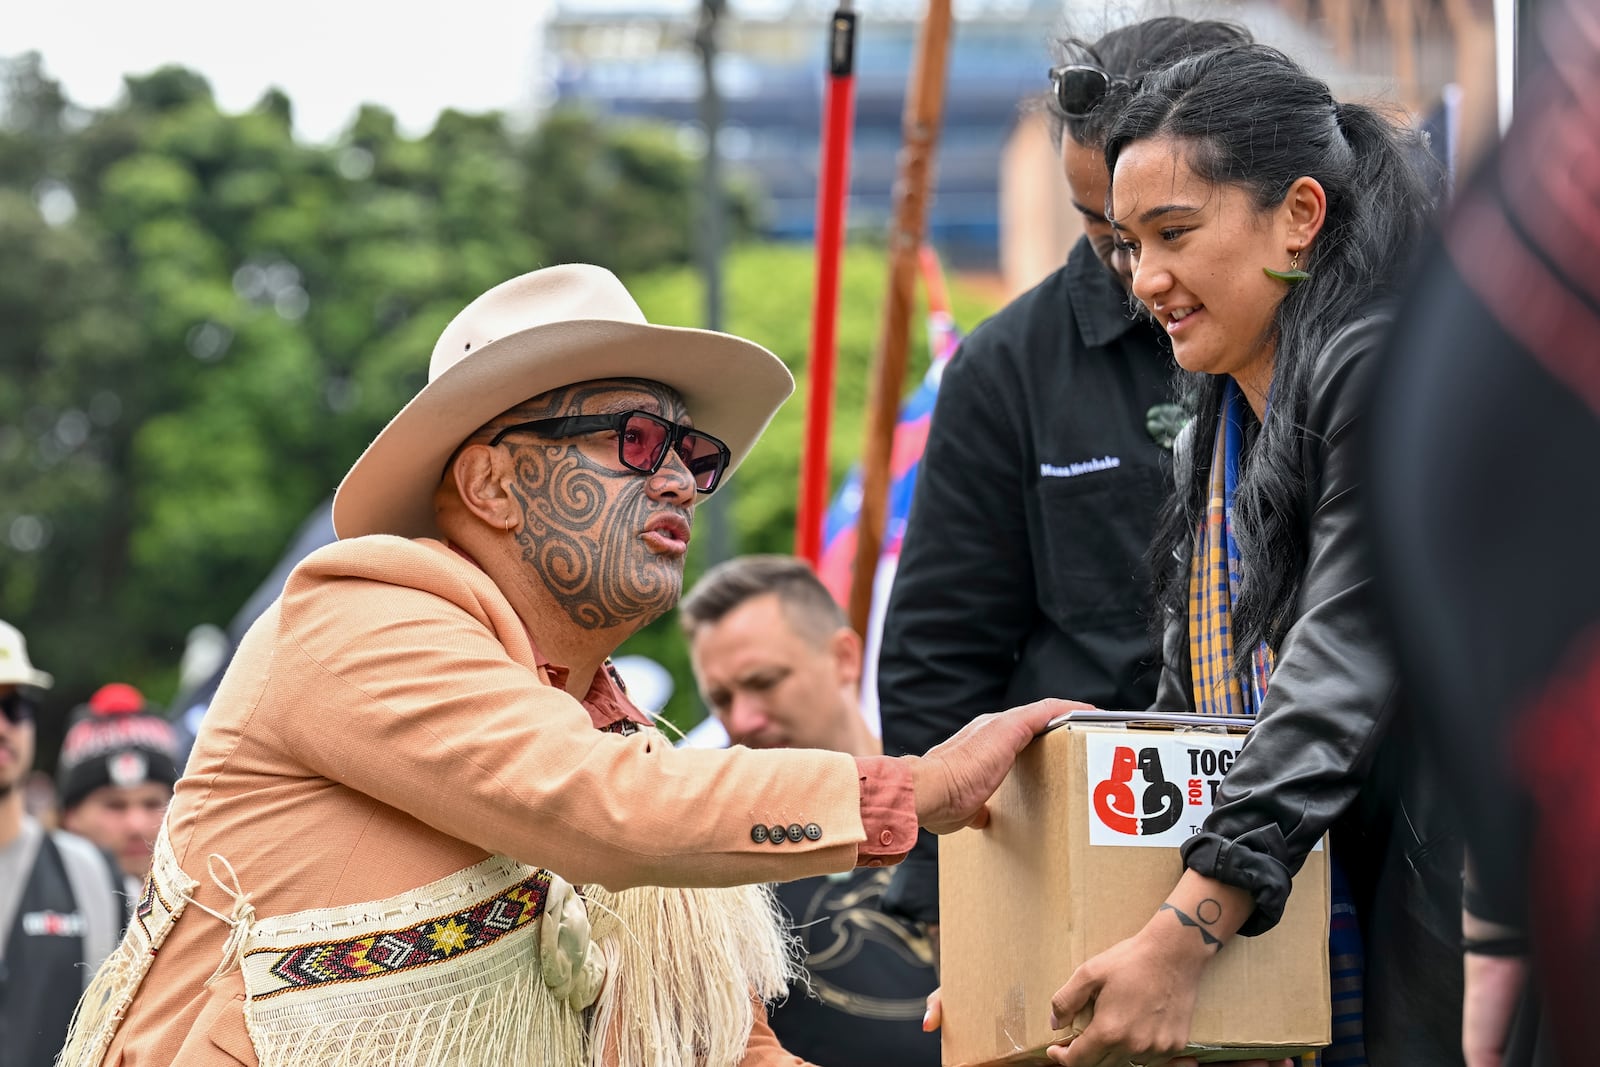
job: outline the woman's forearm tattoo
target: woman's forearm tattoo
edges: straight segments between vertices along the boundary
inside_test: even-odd
[[[1158,910],[1171,911],[1182,925],[1197,929],[1207,947],[1220,949],[1222,942],[1206,928],[1221,918],[1221,904],[1213,898],[1205,898],[1196,906],[1196,912],[1202,918],[1195,918],[1170,903],[1163,903]],[[1206,919],[1207,914],[1212,918]]]

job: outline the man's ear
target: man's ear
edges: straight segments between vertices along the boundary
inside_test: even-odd
[[[850,627],[839,627],[829,639],[829,652],[834,664],[836,673],[842,685],[847,685],[853,690],[859,689],[861,682],[863,662],[863,649],[861,639]]]
[[[491,448],[484,443],[465,445],[452,462],[447,478],[455,488],[456,494],[465,510],[494,530],[514,530],[523,523],[520,506],[510,487],[514,477],[509,457],[504,450]]]
[[[1280,207],[1286,230],[1285,238],[1288,250],[1299,250],[1308,248],[1320,232],[1326,220],[1326,192],[1314,177],[1302,176],[1292,183]]]

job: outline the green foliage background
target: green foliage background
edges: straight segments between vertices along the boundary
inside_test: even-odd
[[[0,617],[23,629],[35,660],[58,676],[41,733],[41,752],[53,753],[66,711],[107,680],[132,681],[158,702],[172,698],[185,637],[197,623],[226,623],[272,567],[298,524],[329,494],[358,452],[425,380],[427,356],[443,323],[475,295],[507,277],[557,261],[601,262],[621,275],[654,322],[700,326],[703,300],[693,258],[698,165],[663,128],[604,124],[581,112],[551,112],[533,130],[516,130],[497,114],[444,113],[425,137],[405,137],[387,110],[366,106],[334,145],[303,145],[292,134],[292,101],[271,91],[247,114],[220,113],[203,78],[177,67],[127,79],[125,100],[102,113],[76,109],[30,54],[0,64]],[[766,344],[795,371],[801,387],[732,483],[732,525],[740,551],[791,550],[812,287],[811,249],[754,243],[755,192],[732,189],[735,247],[726,264],[725,328]],[[832,462],[836,480],[859,452],[872,350],[880,328],[886,257],[879,248],[852,247],[844,265]],[[678,686],[668,714],[685,727],[702,716],[673,618],[637,635],[625,649],[666,663]],[[956,320],[970,326],[993,306],[956,284]],[[690,555],[690,579],[703,569],[704,537]],[[920,330],[910,385],[927,364]]]

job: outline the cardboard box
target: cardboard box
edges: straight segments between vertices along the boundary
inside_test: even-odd
[[[1195,717],[1074,713],[1030,745],[991,801],[991,825],[983,831],[967,830],[942,838],[940,851],[943,1060],[947,1066],[1048,1063],[1043,1049],[1087,1025],[1087,1014],[1063,1031],[1049,1028],[1050,999],[1081,963],[1141,929],[1174,887],[1183,870],[1178,847],[1209,814],[1214,793],[1244,736]],[[1210,963],[1200,988],[1188,1053],[1205,1062],[1262,1056],[1281,1059],[1328,1044],[1331,1032],[1328,971],[1329,885],[1326,851],[1319,846],[1298,874],[1284,920],[1263,936],[1233,938]]]

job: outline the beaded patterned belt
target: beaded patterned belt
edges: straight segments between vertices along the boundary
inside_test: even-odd
[[[246,992],[245,1019],[262,1067],[298,1067],[336,1063],[349,1067],[401,1067],[438,1063],[475,1067],[515,1063],[575,1065],[585,1060],[586,1029],[582,1015],[552,993],[541,974],[541,919],[548,905],[557,910],[550,873],[496,855],[436,882],[385,900],[254,920],[244,937],[239,959]]]
[[[243,965],[252,998],[261,1001],[291,990],[373,979],[464,958],[535,922],[542,915],[550,882],[550,872],[539,870],[499,890],[489,888],[503,877],[480,883],[474,879],[452,892],[471,898],[441,914],[406,923],[406,913],[416,914],[418,904],[389,909],[364,907],[361,922],[343,921],[351,925],[370,926],[375,922],[388,928],[336,940],[318,941],[281,947],[298,933],[332,932],[340,923],[287,917],[270,936],[259,923],[251,938],[252,944],[268,939],[279,943],[271,947],[246,948]],[[392,915],[393,926],[383,922]]]

